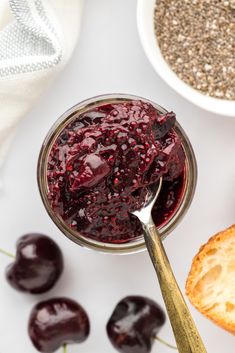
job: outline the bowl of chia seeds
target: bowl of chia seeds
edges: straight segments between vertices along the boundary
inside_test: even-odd
[[[138,0],[137,11],[137,21],[140,38],[145,52],[149,60],[160,77],[176,91],[194,104],[208,111],[223,115],[235,117],[235,0]]]

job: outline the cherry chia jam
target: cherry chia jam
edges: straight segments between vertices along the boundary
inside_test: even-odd
[[[45,175],[47,185],[46,192],[47,201],[54,215],[74,233],[80,234],[85,238],[108,244],[124,244],[142,237],[142,228],[138,219],[129,212],[141,208],[145,201],[149,184],[158,183],[160,177],[164,177],[161,191],[152,213],[155,224],[160,228],[173,217],[182,199],[182,195],[185,188],[186,170],[186,157],[181,138],[175,129],[176,117],[173,112],[162,113],[148,101],[133,99],[126,100],[121,99],[114,102],[103,102],[93,105],[84,111],[74,111],[62,129],[50,145],[46,162],[46,170]]]

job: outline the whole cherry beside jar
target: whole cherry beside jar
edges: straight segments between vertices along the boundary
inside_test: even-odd
[[[128,296],[119,301],[108,321],[106,328],[109,339],[113,346],[121,353],[150,353],[154,343],[157,340],[172,349],[177,349],[176,347],[168,343],[159,337],[158,334],[162,327],[165,323],[166,317],[164,312],[160,305],[151,299],[141,296]]]
[[[184,131],[177,121],[174,112],[169,113],[161,107],[154,103],[139,97],[119,94],[96,97],[80,103],[65,113],[54,125],[47,135],[40,153],[38,164],[38,183],[43,202],[51,218],[67,237],[80,245],[104,252],[115,253],[129,253],[138,251],[145,248],[141,225],[137,218],[129,213],[143,206],[147,193],[147,186],[158,181],[163,175],[163,187],[153,210],[153,217],[156,224],[163,237],[170,233],[183,217],[191,202],[194,194],[197,174],[195,157],[190,143]]]
[[[63,297],[54,298],[41,302],[34,306],[31,312],[28,325],[28,330],[29,336],[35,348],[42,353],[53,353],[61,347],[63,347],[64,353],[67,353],[67,345],[70,344],[81,343],[85,341],[89,335],[90,329],[90,325],[88,315],[81,305],[75,301],[71,299]]]
[[[0,252],[13,259],[13,262],[6,268],[6,278],[9,284],[15,289],[22,292],[27,292],[31,294],[41,294],[46,292],[53,288],[56,283],[59,279],[63,271],[64,266],[63,255],[58,245],[50,238],[44,234],[34,233],[29,233],[19,238],[16,245],[16,255],[11,254],[1,249]]]

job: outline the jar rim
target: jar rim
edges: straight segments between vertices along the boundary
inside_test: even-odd
[[[93,239],[83,236],[79,232],[72,229],[53,211],[47,196],[47,163],[50,151],[55,141],[63,130],[74,118],[74,114],[78,112],[81,114],[86,111],[103,104],[125,101],[136,100],[140,100],[152,104],[160,113],[165,114],[167,110],[150,100],[138,96],[127,94],[107,94],[93,97],[85,100],[75,105],[62,114],[52,126],[47,134],[40,151],[37,168],[37,178],[39,190],[42,200],[47,212],[52,220],[62,232],[66,236],[78,245],[101,252],[113,254],[126,254],[135,253],[146,249],[144,237],[139,237],[128,242],[119,244],[113,243],[107,243],[99,242]],[[172,215],[166,223],[159,227],[159,231],[163,239],[175,228],[184,217],[192,202],[195,191],[197,179],[197,167],[196,160],[192,146],[185,132],[177,121],[174,129],[181,139],[186,158],[185,165],[185,181],[180,202]]]

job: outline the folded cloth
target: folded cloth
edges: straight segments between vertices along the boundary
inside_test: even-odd
[[[5,157],[8,147],[13,136],[18,122],[30,109],[36,101],[66,64],[71,56],[77,40],[80,28],[83,0],[0,0],[0,167]]]

